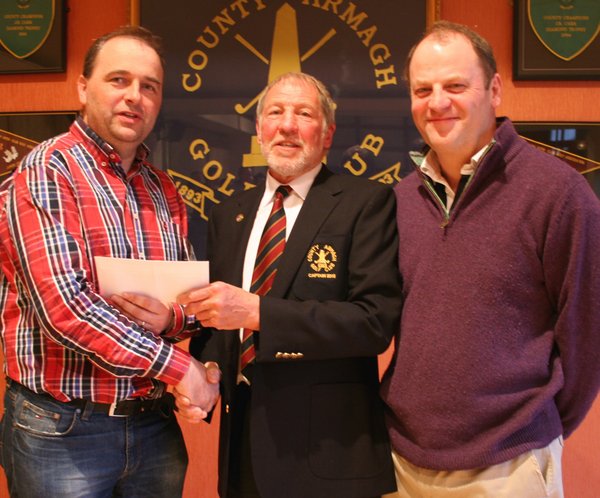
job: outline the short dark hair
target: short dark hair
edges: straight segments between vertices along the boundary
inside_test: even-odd
[[[489,42],[469,27],[465,25],[443,20],[434,23],[425,31],[420,39],[411,49],[408,54],[405,65],[404,74],[406,80],[410,85],[410,77],[409,70],[413,55],[418,45],[428,37],[433,36],[439,40],[447,39],[449,35],[456,34],[461,35],[468,39],[472,46],[478,58],[484,74],[486,88],[489,87],[491,81],[494,75],[497,71],[497,66],[492,47]]]
[[[82,74],[85,78],[89,78],[92,74],[97,57],[101,49],[108,40],[119,37],[127,37],[139,40],[147,45],[155,51],[159,57],[163,71],[165,66],[164,53],[161,38],[154,34],[146,28],[139,26],[128,26],[121,27],[114,31],[107,33],[96,39],[94,41],[85,55]]]

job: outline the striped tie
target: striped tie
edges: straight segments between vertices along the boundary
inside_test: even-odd
[[[283,199],[288,196],[292,189],[286,185],[280,185],[276,191],[272,209],[260,240],[251,283],[250,292],[260,295],[266,295],[272,287],[277,270],[277,265],[285,247],[286,221],[285,212],[283,208]],[[255,360],[255,351],[253,331],[249,329],[244,329],[242,337],[240,367],[243,374],[245,367]]]

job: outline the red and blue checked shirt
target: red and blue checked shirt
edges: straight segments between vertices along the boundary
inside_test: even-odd
[[[95,255],[136,259],[185,260],[190,259],[185,206],[169,176],[145,162],[149,151],[142,145],[128,174],[121,168],[118,154],[78,117],[67,133],[53,138],[36,147],[0,187],[0,328],[5,359],[5,373],[12,379],[37,392],[45,392],[64,402],[78,398],[104,403],[140,396],[154,397],[162,394],[166,384],[176,385],[191,363],[189,354],[172,343],[189,336],[182,309],[176,305],[174,325],[164,336],[156,337],[128,319],[99,295],[93,259]]]

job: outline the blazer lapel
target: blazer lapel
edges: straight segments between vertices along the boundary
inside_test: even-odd
[[[336,178],[330,171],[323,167],[313,184],[306,198],[286,244],[285,251],[279,264],[274,284],[268,295],[280,297],[285,295],[307,253],[310,248],[310,244],[330,213],[338,203],[337,194],[342,190]]]
[[[232,204],[232,208],[228,215],[232,221],[232,227],[228,242],[230,253],[229,261],[231,262],[227,270],[228,279],[224,280],[234,285],[241,287],[242,285],[243,267],[246,249],[250,236],[260,201],[264,192],[264,185],[261,187],[256,187],[249,191],[244,195],[238,198],[236,203]],[[223,250],[223,248],[216,248],[216,250]]]

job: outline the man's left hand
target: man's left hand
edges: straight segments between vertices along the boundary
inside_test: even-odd
[[[172,308],[164,305],[161,301],[148,296],[132,293],[121,293],[123,294],[110,296],[112,303],[124,314],[130,319],[157,336],[163,332],[170,326],[173,314]]]

